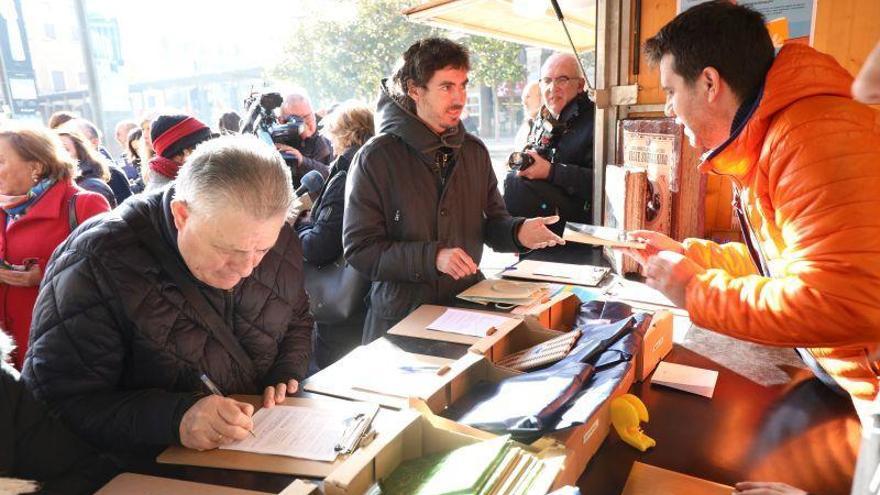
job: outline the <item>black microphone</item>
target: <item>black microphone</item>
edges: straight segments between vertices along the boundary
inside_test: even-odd
[[[321,173],[315,170],[312,170],[304,175],[301,179],[301,183],[300,187],[296,189],[295,194],[298,197],[307,192],[313,195],[317,195],[324,186],[325,180]]]

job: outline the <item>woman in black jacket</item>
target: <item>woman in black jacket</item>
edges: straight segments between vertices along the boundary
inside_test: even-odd
[[[13,492],[12,487],[22,488],[22,482],[16,480],[33,480],[40,485],[40,493],[59,493],[69,494],[92,493],[108,481],[117,471],[116,465],[107,458],[99,455],[91,447],[74,435],[55,417],[51,415],[45,405],[36,401],[20,380],[18,374],[5,360],[13,348],[11,338],[0,328],[0,493]]]
[[[327,182],[313,206],[309,218],[298,221],[297,229],[302,245],[305,262],[314,267],[321,267],[339,260],[342,254],[342,229],[347,173],[352,159],[361,146],[374,135],[373,113],[367,106],[354,102],[346,102],[322,119],[323,128],[322,133],[330,140],[334,150],[343,150],[332,164]],[[365,316],[365,307],[363,306],[343,323],[330,325],[316,316],[317,328],[317,338],[314,356],[319,369],[334,362],[361,343],[363,325]]]
[[[86,190],[98,193],[106,198],[112,209],[118,205],[117,199],[108,183],[111,176],[111,167],[97,151],[93,151],[79,134],[67,131],[59,131],[58,133],[65,148],[78,165],[79,173],[75,180],[77,185]]]

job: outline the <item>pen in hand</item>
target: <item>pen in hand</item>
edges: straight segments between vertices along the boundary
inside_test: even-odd
[[[206,373],[201,373],[200,378],[204,384],[213,395],[224,396],[215,383],[208,377]],[[255,438],[257,438],[253,430],[248,430],[251,435]]]

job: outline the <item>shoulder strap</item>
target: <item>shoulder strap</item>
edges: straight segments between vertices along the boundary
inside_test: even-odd
[[[71,233],[79,224],[77,217],[76,212],[76,202],[78,193],[74,193],[70,198],[68,204],[68,220]]]
[[[189,276],[182,271],[179,262],[173,258],[173,254],[166,248],[158,246],[155,241],[156,234],[146,218],[130,207],[121,209],[120,215],[137,236],[140,242],[160,263],[164,272],[171,277],[185,298],[193,308],[204,320],[211,334],[216,338],[252,381],[256,384],[256,373],[253,362],[242,347],[229,325],[210,304],[202,292],[195,285]]]

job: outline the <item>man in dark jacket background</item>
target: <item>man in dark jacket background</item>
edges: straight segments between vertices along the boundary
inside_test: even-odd
[[[308,96],[301,90],[295,90],[286,95],[280,108],[279,123],[286,123],[292,117],[296,117],[302,120],[305,126],[300,134],[301,145],[297,148],[284,144],[276,143],[276,148],[283,153],[291,155],[296,166],[293,172],[294,185],[298,187],[300,178],[310,171],[317,169],[326,180],[328,176],[334,152],[329,140],[317,132],[317,119]]]
[[[346,260],[373,281],[363,340],[368,342],[383,335],[387,330],[421,304],[452,304],[456,295],[481,279],[478,267],[484,242],[497,251],[513,251],[546,247],[563,243],[545,226],[557,221],[556,217],[526,219],[510,217],[501,198],[487,149],[479,139],[465,132],[459,117],[466,101],[469,66],[468,52],[464,47],[447,39],[429,38],[415,43],[404,53],[403,62],[390,83],[384,80],[378,110],[381,122],[380,133],[363,147],[354,159],[344,220],[343,241]]]
[[[209,392],[200,379],[204,373],[226,394],[263,394],[263,406],[270,407],[296,390],[307,369],[313,324],[302,282],[302,254],[298,237],[285,220],[293,195],[289,170],[277,152],[253,137],[226,136],[201,144],[182,167],[174,185],[130,200],[112,214],[83,224],[53,253],[36,306],[23,378],[36,397],[52,406],[72,429],[97,447],[121,453],[152,454],[173,443],[196,449],[210,449],[246,437],[252,429],[252,406]]]
[[[551,228],[561,234],[566,221],[592,223],[591,204],[593,196],[593,144],[595,107],[584,91],[585,82],[575,56],[570,54],[554,54],[542,66],[539,84],[544,104],[532,125],[528,138],[529,146],[526,151],[534,160],[534,164],[522,170],[511,170],[505,179],[504,202],[512,215],[529,216],[558,214],[562,220]]]

